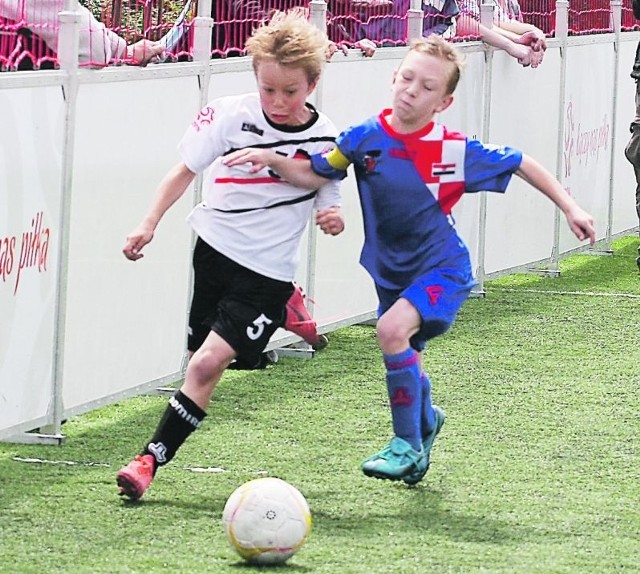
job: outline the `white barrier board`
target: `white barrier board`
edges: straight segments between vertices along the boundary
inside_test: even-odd
[[[127,261],[122,252],[126,237],[142,219],[151,204],[157,185],[168,170],[179,161],[177,144],[198,110],[198,84],[194,77],[88,85],[81,86],[78,103],[76,149],[74,167],[68,286],[68,307],[64,383],[64,407],[68,410],[180,370],[185,344],[189,289],[191,229],[185,220],[193,202],[193,194],[188,190],[161,221],[153,240],[144,250],[145,257],[136,262]]]
[[[60,88],[0,90],[0,392],[0,432],[7,429],[26,430],[29,421],[45,422],[52,396],[54,339],[55,333],[54,318],[59,245],[60,241],[59,228],[63,121],[64,107]]]
[[[564,133],[561,180],[566,189],[582,207],[592,214],[596,222],[598,237],[605,234],[608,217],[611,170],[611,148],[612,144],[614,53],[610,46],[596,46],[586,45],[576,47],[567,53],[567,78],[564,114]],[[562,225],[560,237],[560,250],[564,251],[579,246],[578,242],[566,225]]]

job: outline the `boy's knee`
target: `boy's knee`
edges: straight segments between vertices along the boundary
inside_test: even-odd
[[[388,350],[406,346],[409,338],[408,334],[402,325],[396,321],[392,320],[384,315],[377,322],[376,332],[378,343],[381,349],[386,352]]]
[[[201,347],[191,358],[187,367],[188,375],[190,379],[200,385],[208,385],[212,380],[216,380],[222,373],[230,361],[226,361],[220,354],[209,348]]]

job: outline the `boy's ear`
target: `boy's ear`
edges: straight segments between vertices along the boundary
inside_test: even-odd
[[[439,113],[444,111],[445,110],[453,103],[454,99],[453,95],[449,94],[443,98],[440,104],[436,107],[436,111]]]
[[[319,80],[319,78],[316,79],[308,84],[308,95],[310,95],[316,88],[318,84]]]

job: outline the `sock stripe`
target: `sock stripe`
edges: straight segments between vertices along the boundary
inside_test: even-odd
[[[384,355],[384,363],[387,370],[399,370],[411,367],[418,362],[418,353],[410,348],[407,351],[393,355]]]

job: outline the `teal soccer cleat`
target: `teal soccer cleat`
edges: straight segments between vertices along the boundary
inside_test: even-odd
[[[422,480],[428,470],[430,463],[430,453],[436,437],[439,433],[446,419],[444,411],[439,407],[433,404],[433,408],[435,413],[435,427],[424,437],[422,442],[424,458],[426,462],[424,469],[417,470],[413,473],[403,479],[405,483],[412,485],[417,483]]]
[[[403,480],[408,483],[412,476],[422,473],[420,476],[424,476],[428,467],[428,459],[420,452],[414,450],[408,442],[398,437],[394,437],[390,442],[388,446],[362,463],[362,470],[366,476],[382,479],[393,480]]]

